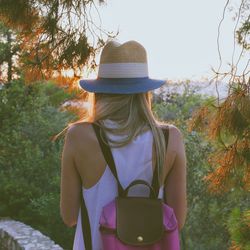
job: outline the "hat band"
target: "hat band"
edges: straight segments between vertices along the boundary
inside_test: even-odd
[[[109,63],[107,64],[100,64],[99,66],[98,77],[103,78],[135,78],[148,77],[148,67],[147,63]]]

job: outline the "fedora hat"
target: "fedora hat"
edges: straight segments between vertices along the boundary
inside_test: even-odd
[[[97,79],[84,79],[80,80],[80,87],[89,92],[102,93],[123,94],[127,94],[145,92],[158,88],[166,82],[163,80],[158,80],[149,78],[148,72],[147,55],[145,48],[139,43],[135,41],[129,41],[125,43],[121,44],[116,41],[112,40],[107,43],[104,47],[101,54],[99,67]]]

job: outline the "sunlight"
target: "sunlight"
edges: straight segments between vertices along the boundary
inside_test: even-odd
[[[74,77],[74,70],[72,69],[68,69],[66,70],[62,70],[61,73],[63,77],[67,77],[72,78]]]

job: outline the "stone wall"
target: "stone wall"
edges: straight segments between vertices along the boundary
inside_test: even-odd
[[[63,248],[58,245],[48,237],[42,234],[42,233],[23,223],[6,218],[6,219],[0,218],[0,250],[41,250],[47,250],[45,249],[54,250],[63,250]]]

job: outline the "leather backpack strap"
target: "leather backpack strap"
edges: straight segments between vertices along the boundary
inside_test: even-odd
[[[92,241],[91,230],[88,213],[84,199],[83,200],[82,185],[81,187],[81,218],[82,230],[85,247],[86,250],[92,250]]]
[[[108,143],[107,139],[104,133],[103,134],[103,139],[104,139],[106,143],[105,144],[101,137],[101,129],[97,124],[93,123],[92,124],[98,140],[104,157],[107,163],[117,182],[118,188],[118,192],[119,196],[122,196],[124,194],[124,190],[118,178],[118,176],[115,164],[111,150],[109,146],[107,145]]]
[[[159,171],[157,165],[157,161],[156,159],[155,169],[153,174],[152,185],[153,189],[154,189],[156,194],[159,194],[160,185],[159,184],[158,173]],[[164,135],[166,147],[166,152],[167,150],[168,145],[169,131],[169,127],[165,127],[167,128],[162,128],[162,130]]]
[[[168,129],[164,129],[164,133],[166,146],[166,152],[167,152],[169,137],[169,127],[166,128]],[[166,182],[168,176],[172,169],[171,169],[167,176],[165,178],[164,183],[163,196],[163,200],[166,204],[166,194],[165,190]]]

